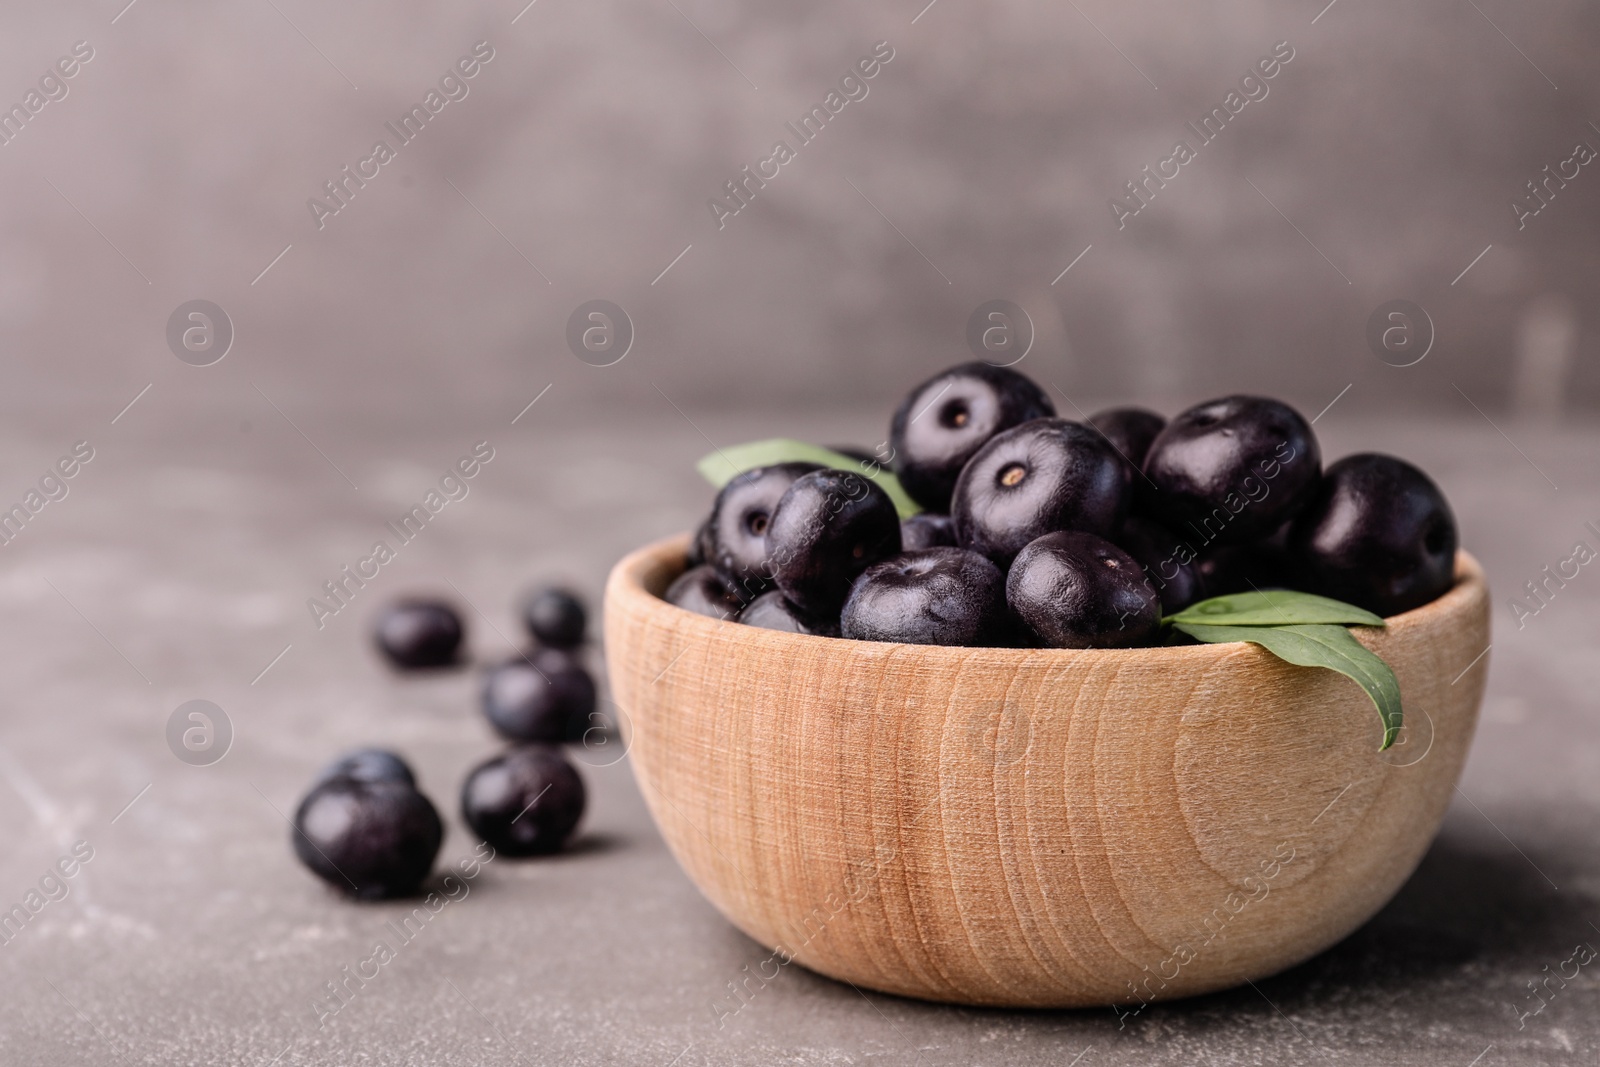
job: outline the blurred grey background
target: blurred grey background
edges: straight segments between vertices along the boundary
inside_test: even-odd
[[[1020,303],[1038,331],[1024,368],[1077,396],[1191,399],[1244,389],[1280,394],[1314,412],[1351,382],[1351,404],[1528,410],[1592,407],[1600,394],[1595,356],[1600,168],[1585,165],[1522,230],[1510,202],[1583,141],[1600,147],[1594,66],[1600,9],[1574,0],[1524,8],[1497,0],[1246,2],[1185,7],[1149,2],[738,5],[721,0],[423,4],[70,0],[9,10],[0,51],[0,102],[20,101],[59,57],[86,40],[95,56],[1,151],[0,326],[4,407],[16,411],[55,401],[118,407],[147,383],[172,418],[189,406],[261,408],[249,382],[293,410],[374,410],[417,419],[444,408],[499,408],[552,382],[566,406],[868,401],[888,409],[912,380],[969,355],[963,334],[971,310],[992,297]],[[307,206],[481,40],[495,58],[321,230]],[[720,232],[707,203],[789,131],[880,40],[895,58]],[[163,336],[172,309],[197,297],[224,307],[238,336],[223,364],[200,371],[174,361]],[[1403,371],[1377,361],[1363,338],[1368,314],[1395,297],[1424,306],[1438,334],[1426,361]],[[626,360],[601,370],[572,359],[563,338],[568,314],[595,297],[623,306],[638,337]],[[1281,40],[1295,55],[1209,146],[1189,132]],[[1119,231],[1109,201],[1186,139],[1199,156]]]

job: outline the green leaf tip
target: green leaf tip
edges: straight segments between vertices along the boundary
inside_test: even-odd
[[[1403,714],[1398,680],[1387,663],[1360,643],[1343,625],[1331,624],[1294,625],[1210,625],[1188,622],[1173,622],[1176,629],[1204,643],[1251,642],[1294,665],[1331,669],[1354,680],[1367,694],[1378,711],[1385,732],[1379,752],[1392,747],[1403,723]]]
[[[1220,596],[1197,602],[1166,618],[1163,622],[1224,626],[1338,625],[1386,626],[1384,618],[1357,606],[1329,598],[1289,589],[1268,589]]]
[[[909,495],[892,472],[876,463],[860,460],[829,449],[792,439],[774,438],[714,450],[697,462],[697,470],[714,487],[719,489],[741,472],[755,468],[790,462],[808,462],[831,468],[853,472],[875,483],[887,493],[902,520],[923,510]]]

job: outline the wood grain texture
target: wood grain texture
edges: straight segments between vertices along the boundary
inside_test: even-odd
[[[1368,698],[1354,683],[1328,670],[1292,667],[1249,643],[1124,650],[962,649],[843,641],[745,627],[689,613],[658,599],[683,566],[684,537],[632,553],[615,567],[606,586],[605,629],[613,694],[624,715],[634,771],[660,831],[686,872],[712,903],[749,936],[820,973],[884,992],[976,1005],[1054,1007],[1129,1004],[1207,992],[1278,972],[1336,943],[1382,908],[1414,869],[1437,831],[1472,739],[1488,661],[1488,593],[1477,563],[1461,553],[1455,589],[1433,603],[1356,634],[1397,671],[1408,722],[1400,744],[1380,755],[1381,724]]]

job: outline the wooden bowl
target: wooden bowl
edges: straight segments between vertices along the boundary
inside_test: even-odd
[[[775,953],[750,973],[770,979],[790,958],[819,973],[883,992],[974,1005],[1045,1008],[1137,1003],[1209,992],[1275,973],[1334,945],[1378,911],[1411,874],[1437,831],[1468,750],[1486,677],[1489,611],[1483,572],[1468,554],[1458,556],[1456,587],[1435,602],[1355,634],[1396,670],[1408,722],[1400,744],[1380,754],[1380,720],[1364,692],[1336,672],[1290,666],[1250,643],[1108,650],[973,649],[859,642],[789,634],[715,620],[671,606],[658,596],[684,566],[685,536],[631,553],[609,575],[604,627],[613,694],[625,721],[635,773],[659,829],[690,879],[732,923]]]

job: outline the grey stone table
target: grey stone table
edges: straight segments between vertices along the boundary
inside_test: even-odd
[[[1592,1064],[1600,1053],[1600,961],[1561,981],[1577,946],[1600,943],[1600,726],[1595,645],[1600,574],[1586,567],[1519,629],[1507,599],[1600,526],[1600,429],[1398,419],[1362,421],[1349,400],[1318,423],[1330,456],[1369,446],[1412,456],[1440,479],[1496,589],[1490,689],[1474,751],[1440,837],[1400,896],[1364,929],[1308,964],[1243,989],[1149,1009],[1123,1026],[1110,1010],[1023,1013],[942,1007],[857,991],[789,966],[730,1014],[729,985],[768,954],[725,923],[682,876],[654,830],[624,759],[587,750],[591,807],[572,850],[541,862],[493,861],[365,983],[348,977],[410,904],[351,905],[326,890],[292,860],[285,819],[316,767],[345,746],[383,742],[407,753],[450,823],[442,862],[472,854],[454,799],[465,770],[497,748],[477,711],[471,672],[400,680],[374,659],[364,634],[374,608],[403,591],[436,590],[470,603],[471,647],[479,662],[511,652],[514,593],[537,579],[565,578],[596,598],[609,563],[635,544],[688,526],[710,497],[690,466],[708,447],[782,430],[826,441],[876,441],[881,413],[679,414],[666,405],[608,418],[566,409],[554,394],[511,423],[524,398],[475,417],[414,412],[385,421],[297,407],[294,425],[255,398],[180,420],[155,392],[111,424],[112,410],[39,411],[0,430],[5,507],[82,439],[94,455],[0,552],[0,657],[6,677],[0,762],[0,906],[43,904],[0,948],[0,1062],[8,1064],[637,1064],[655,1067],[742,1064]],[[486,439],[495,458],[320,631],[305,604],[427,492],[459,455]],[[207,767],[179,762],[163,735],[169,714],[192,698],[216,702],[235,733],[226,757]]]

